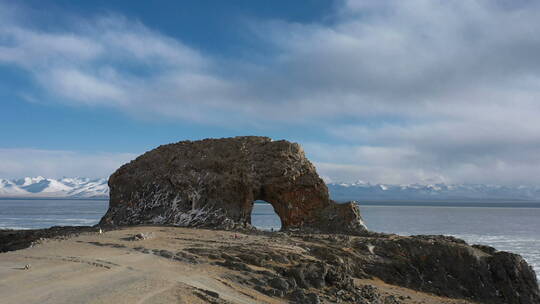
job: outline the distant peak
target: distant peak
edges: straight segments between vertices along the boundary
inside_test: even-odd
[[[102,178],[94,179],[83,177],[63,177],[59,179],[47,178],[40,176],[36,177],[26,177],[12,180],[4,179],[0,179],[0,197],[3,198],[108,198],[108,190],[107,179]]]

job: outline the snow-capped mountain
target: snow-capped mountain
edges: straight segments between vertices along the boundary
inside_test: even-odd
[[[372,184],[368,182],[359,181],[351,183],[327,183],[332,199],[339,201],[360,200],[401,200],[405,201],[412,200],[523,200],[540,200],[540,187],[526,186],[510,186],[475,184],[429,184],[425,185],[421,184],[396,185],[386,184]],[[14,180],[0,179],[0,198],[84,198],[107,199],[109,195],[109,189],[107,183],[107,179],[73,178],[66,177],[58,179],[39,177],[27,177]]]
[[[540,187],[528,186],[510,186],[475,184],[430,184],[426,185],[418,184],[400,185],[378,184],[373,184],[360,181],[353,183],[329,183],[328,186],[332,198],[339,201],[352,200],[468,200],[540,200]]]
[[[37,177],[27,177],[14,180],[0,179],[0,198],[108,198],[109,191],[106,179],[72,178],[52,179],[39,176]]]

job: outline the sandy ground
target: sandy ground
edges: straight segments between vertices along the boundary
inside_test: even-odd
[[[254,242],[265,243],[269,246],[281,246],[285,249],[301,252],[301,248],[277,243],[267,236],[241,235],[236,239],[233,232],[166,227],[133,227],[102,233],[87,233],[64,240],[46,240],[31,248],[0,254],[0,302],[5,304],[36,303],[225,303],[287,303],[284,299],[269,297],[250,288],[226,279],[232,271],[226,268],[208,263],[193,264],[168,258],[155,254],[140,252],[141,247],[151,250],[168,250],[175,252],[188,246],[193,247],[204,243],[205,247],[215,244],[217,250],[219,244],[228,243],[248,244]],[[362,280],[361,284],[371,284],[390,294],[407,297],[406,303],[469,303],[467,302],[444,299],[370,280]],[[150,239],[135,241],[129,239],[134,235],[141,232],[153,235]],[[25,270],[27,263],[31,267]],[[212,292],[219,293],[218,298]]]

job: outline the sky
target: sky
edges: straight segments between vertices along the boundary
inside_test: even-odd
[[[364,0],[255,1],[251,0],[135,1],[106,0],[0,1],[0,177],[47,176],[108,177],[118,166],[157,146],[178,141],[246,135],[261,135],[300,143],[325,180],[401,184],[422,183],[476,183],[510,185],[539,185],[540,171],[540,1],[471,0],[412,0],[404,1]]]

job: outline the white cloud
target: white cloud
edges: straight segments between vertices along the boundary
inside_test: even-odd
[[[435,167],[422,165],[425,160],[422,159],[422,154],[413,147],[388,147],[346,144],[332,144],[306,143],[304,146],[309,158],[314,159],[319,174],[337,182],[344,181],[362,180],[377,183],[388,183],[397,184],[418,182],[423,183],[436,181],[440,182],[446,180]]]
[[[41,83],[51,89],[58,92],[65,98],[75,100],[80,103],[97,104],[114,105],[121,106],[126,104],[129,97],[129,93],[123,87],[113,84],[110,80],[115,77],[106,73],[97,73],[97,75],[92,75],[85,73],[80,70],[70,68],[66,69],[51,69],[47,75],[39,75]],[[99,74],[103,74],[101,78]]]
[[[57,99],[74,106],[81,104],[116,108],[137,116],[178,118],[202,123],[246,125],[282,124],[315,126],[314,132],[325,132],[337,145],[309,143],[306,148],[317,162],[325,175],[333,179],[361,179],[385,182],[412,182],[434,179],[450,181],[522,183],[539,179],[540,125],[536,115],[540,112],[540,38],[538,34],[540,6],[537,2],[469,1],[354,1],[344,1],[327,23],[290,23],[277,20],[252,24],[253,36],[264,44],[266,59],[257,60],[214,57],[136,21],[115,14],[80,22],[63,31],[48,31],[20,23],[13,6],[2,5],[0,27],[0,63],[17,66],[29,73],[44,90],[44,99]]]
[[[80,62],[88,61],[96,58],[103,53],[103,48],[98,42],[88,37],[69,32],[61,33],[49,33],[30,29],[17,25],[16,21],[7,22],[2,19],[0,31],[0,62],[15,64],[25,69],[39,73],[47,73],[51,67],[62,65],[79,65]]]
[[[395,115],[409,117],[454,116],[457,106],[462,112],[472,105],[498,104],[507,107],[516,100],[510,94],[526,98],[537,97],[540,86],[539,61],[540,39],[532,29],[540,25],[536,13],[540,8],[537,4],[509,9],[490,1],[444,2],[414,1],[363,1],[360,6],[356,1],[347,2],[335,16],[335,22],[329,25],[274,22],[253,25],[259,38],[275,47],[276,53],[260,63],[231,61],[206,55],[178,40],[159,33],[138,22],[116,15],[82,21],[63,32],[46,32],[10,21],[3,25],[0,35],[6,43],[0,44],[0,62],[17,65],[27,70],[39,80],[45,90],[71,104],[84,103],[118,107],[126,111],[149,115],[204,119],[211,122],[223,115],[211,115],[214,111],[238,116],[237,123],[245,123],[258,113],[269,113],[259,119],[285,121],[294,118],[303,121],[317,119],[334,119],[341,116],[369,117],[376,115]]]
[[[75,176],[88,177],[107,177],[111,174],[123,164],[135,158],[136,154],[126,153],[84,153],[72,151],[29,149],[20,149],[16,148],[10,149],[0,148],[0,178],[17,178],[29,176],[42,176],[54,178],[65,176],[71,177]]]

